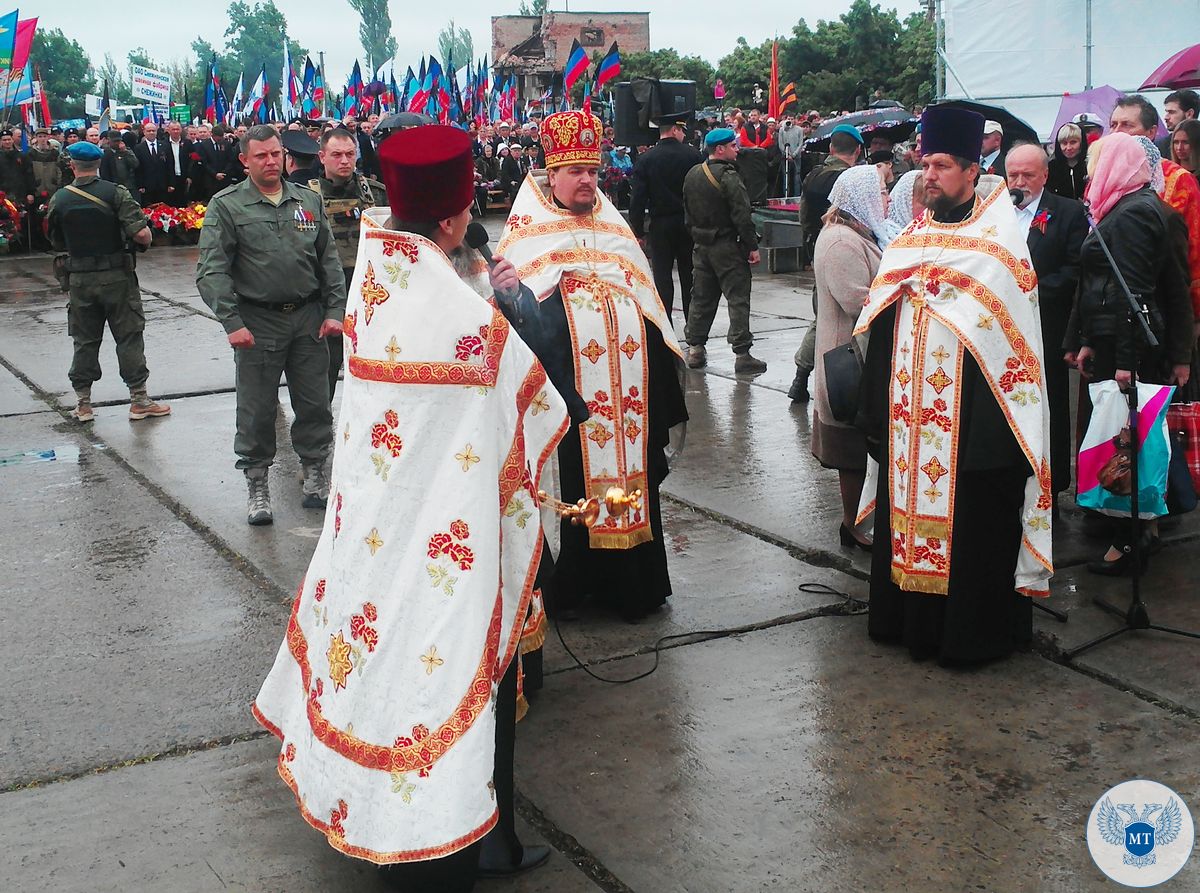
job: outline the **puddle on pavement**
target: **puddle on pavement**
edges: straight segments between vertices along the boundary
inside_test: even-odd
[[[0,467],[56,462],[62,463],[79,464],[80,458],[80,449],[76,446],[63,445],[50,448],[29,450],[16,453],[6,453],[0,454]]]

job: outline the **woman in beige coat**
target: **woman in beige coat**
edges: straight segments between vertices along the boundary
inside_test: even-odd
[[[887,217],[889,196],[881,173],[874,165],[851,168],[839,176],[830,195],[831,206],[815,245],[814,261],[817,301],[816,363],[813,388],[814,415],[811,438],[812,453],[824,467],[838,470],[843,511],[840,539],[843,545],[870,550],[872,540],[856,531],[855,519],[865,478],[866,454],[865,436],[851,425],[834,420],[830,407],[822,359],[826,352],[848,342],[882,258],[882,250],[901,229]]]

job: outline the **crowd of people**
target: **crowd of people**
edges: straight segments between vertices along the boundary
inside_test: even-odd
[[[668,473],[672,431],[688,419],[679,367],[703,368],[717,305],[725,297],[736,372],[757,375],[767,364],[751,355],[750,286],[760,251],[738,154],[761,149],[792,162],[811,241],[816,321],[798,352],[792,400],[813,403],[812,454],[839,475],[842,545],[872,552],[869,634],[946,664],[975,664],[1029,646],[1033,597],[1049,594],[1058,494],[1070,488],[1072,430],[1087,423],[1086,392],[1073,418],[1068,378],[1190,384],[1200,317],[1200,96],[1183,90],[1166,98],[1167,140],[1156,146],[1160,112],[1140,95],[1121,98],[1107,125],[1086,116],[1059,129],[1052,147],[1006,143],[1002,124],[948,105],[924,109],[916,139],[899,150],[843,124],[832,130],[828,156],[805,174],[798,156],[819,115],[766,119],[757,109],[690,127],[690,113],[661,121],[657,145],[625,148],[593,115],[569,111],[519,125],[399,127],[375,118],[223,128],[200,125],[35,133],[31,149],[14,157],[12,132],[0,136],[2,186],[30,206],[44,199],[48,238],[65,256],[78,420],[88,422],[104,322],[112,327],[135,421],[171,413],[149,396],[133,245],[150,242],[140,203],[204,202],[196,285],[223,328],[237,366],[234,456],[246,479],[248,524],[273,523],[268,471],[275,460],[278,389],[285,373],[295,417],[290,440],[303,465],[300,504],[327,517],[274,668],[255,703],[255,716],[282,741],[278,768],[308,820],[340,851],[386,865],[400,889],[469,890],[478,875],[508,876],[543,862],[548,851],[520,844],[512,815],[512,728],[521,692],[537,688],[547,611],[567,616],[590,597],[634,623],[663,607],[671,592],[658,490]],[[1135,573],[1129,523],[1095,514],[1089,521],[1112,545],[1089,569],[1101,574]],[[465,244],[470,219],[502,204],[507,218],[494,259]],[[1151,350],[1126,327],[1122,280],[1145,301],[1160,348]],[[675,339],[673,269],[678,268],[685,343]],[[1162,545],[1151,523],[1141,555]],[[344,365],[340,415],[331,404]]]

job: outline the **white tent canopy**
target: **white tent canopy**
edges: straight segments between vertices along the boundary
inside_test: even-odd
[[[1048,141],[1062,95],[1108,84],[1124,92],[1134,92],[1150,73],[1173,53],[1200,41],[1200,0],[1157,0],[1153,3],[1108,0],[936,0],[941,13],[944,51],[944,98],[967,98],[1004,107],[1030,124]],[[1163,90],[1145,93],[1161,110]]]

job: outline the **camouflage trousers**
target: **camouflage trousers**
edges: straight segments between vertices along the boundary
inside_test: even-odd
[[[102,377],[99,355],[106,323],[114,339],[120,375],[130,389],[144,386],[148,378],[143,335],[145,320],[136,273],[130,271],[112,270],[103,272],[72,273],[68,307],[68,332],[74,341],[74,352],[68,378],[76,391],[86,390]]]

